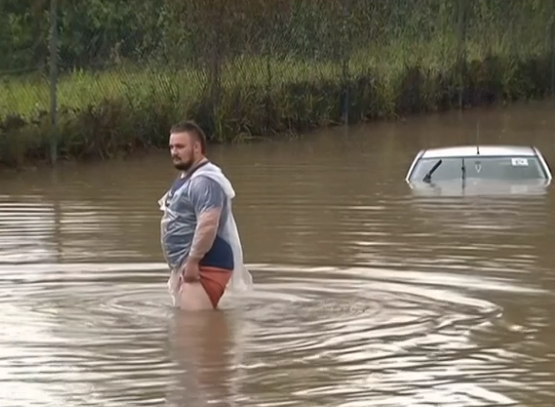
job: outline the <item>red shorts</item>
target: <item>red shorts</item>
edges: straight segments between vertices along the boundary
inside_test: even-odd
[[[199,267],[200,273],[200,282],[207,294],[214,308],[216,308],[225,291],[227,285],[231,277],[232,271],[230,270],[213,267],[201,266]]]

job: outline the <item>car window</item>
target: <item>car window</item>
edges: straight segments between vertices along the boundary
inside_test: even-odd
[[[503,157],[468,157],[464,158],[464,164],[467,178],[514,180],[543,179],[546,178],[539,161],[536,157],[521,157],[517,156]],[[436,181],[462,178],[463,157],[450,157],[448,158],[441,158],[442,162],[432,174],[431,179]],[[417,181],[421,181],[429,170],[438,162],[440,158],[425,158],[419,160],[411,175],[411,180]]]

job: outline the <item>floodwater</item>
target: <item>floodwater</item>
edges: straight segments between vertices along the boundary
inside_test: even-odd
[[[474,142],[478,136],[481,143],[536,144],[550,161],[555,161],[555,105],[543,103],[413,118],[404,122],[375,124],[325,131],[297,140],[213,148],[210,157],[225,169],[237,188],[236,211],[247,263],[255,280],[255,290],[246,298],[228,297],[222,304],[222,312],[188,315],[171,310],[165,284],[168,276],[159,249],[159,215],[156,202],[175,175],[166,153],[120,162],[62,166],[55,171],[46,170],[0,174],[0,403],[1,407],[254,406],[260,407],[303,406],[358,407],[375,406],[548,406],[555,400],[555,260],[552,240],[555,236],[555,198],[551,187],[542,194],[439,196],[416,194],[403,180],[413,157],[421,147]]]

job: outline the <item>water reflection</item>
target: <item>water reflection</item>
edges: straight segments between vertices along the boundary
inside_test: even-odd
[[[171,356],[177,363],[180,372],[175,375],[176,383],[172,384],[168,400],[171,405],[180,406],[203,407],[207,406],[226,407],[232,406],[236,397],[235,380],[236,371],[240,362],[236,360],[237,346],[234,329],[233,318],[224,311],[218,311],[193,315],[176,312],[172,319],[172,326],[170,332]]]
[[[409,187],[415,196],[443,197],[447,196],[452,197],[477,196],[493,196],[502,198],[523,197],[542,195],[546,195],[551,184],[550,180],[508,181],[499,181],[477,180],[468,179],[468,180],[445,181],[431,182],[408,182]]]

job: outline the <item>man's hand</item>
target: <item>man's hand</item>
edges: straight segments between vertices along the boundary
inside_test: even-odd
[[[189,257],[186,261],[182,274],[183,281],[186,283],[190,283],[199,282],[200,278],[199,262],[196,260]]]

